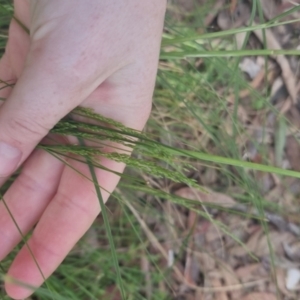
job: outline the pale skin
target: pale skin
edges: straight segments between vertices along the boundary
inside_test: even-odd
[[[24,235],[36,225],[28,243],[46,279],[52,274],[75,244],[89,228],[100,212],[100,207],[93,184],[55,158],[41,150],[34,150],[36,146],[48,133],[55,124],[77,106],[88,107],[105,116],[116,120],[131,128],[141,130],[149,117],[157,67],[166,0],[128,0],[124,1],[110,0],[85,1],[81,0],[41,0],[35,1],[15,0],[15,15],[30,31],[30,37],[13,19],[9,32],[9,39],[5,53],[0,62],[0,80],[15,84],[14,88],[4,88],[0,90],[0,98],[7,98],[0,108],[0,184],[22,164],[22,173],[3,197]],[[7,274],[20,281],[36,287],[43,283],[43,278],[25,245],[16,256]],[[21,240],[21,236],[3,204],[0,202],[0,260],[4,259]],[[118,183],[119,177],[111,173],[97,169],[98,183],[108,191],[102,193],[105,202]],[[5,287],[9,296],[15,299],[22,299],[27,297],[34,291],[6,281]],[[106,159],[98,158],[102,165],[117,172],[122,172],[125,166]],[[86,165],[69,159],[68,163],[85,175],[91,177]]]

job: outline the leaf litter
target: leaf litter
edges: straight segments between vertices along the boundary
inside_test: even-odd
[[[200,191],[190,187],[176,187],[172,189],[176,195],[193,200],[207,215],[200,215],[191,208],[183,212],[177,205],[171,213],[176,220],[176,214],[185,214],[186,230],[177,230],[177,238],[181,239],[188,233],[189,238],[179,269],[185,280],[179,279],[176,299],[254,300],[299,299],[300,265],[300,226],[298,196],[300,195],[299,180],[283,178],[258,171],[247,171],[258,183],[259,189],[255,194],[259,194],[271,204],[264,207],[264,213],[252,206],[254,200],[240,201],[234,197],[239,194],[239,189],[232,186],[222,191],[221,174],[217,168],[201,167],[201,174],[197,177],[205,191]],[[223,114],[224,127],[229,135],[234,134],[230,125],[231,114],[236,111],[238,119],[244,131],[236,139],[244,159],[258,163],[267,163],[294,170],[300,170],[300,146],[298,133],[300,128],[299,97],[299,73],[294,64],[299,59],[283,55],[271,55],[266,58],[258,56],[246,57],[241,60],[238,67],[248,82],[248,86],[237,91],[221,85],[218,90],[219,96],[226,99],[228,112],[232,109],[230,114]],[[260,21],[258,14],[250,23],[251,7],[254,2],[259,5],[266,23],[287,10],[295,7],[295,1],[235,1],[212,1],[213,10],[204,21],[207,28],[217,28],[223,30],[258,25]],[[246,47],[254,50],[262,48],[285,50],[298,48],[299,44],[295,38],[298,22],[287,26],[282,25],[264,30],[255,30],[250,34]],[[241,49],[246,35],[244,33],[235,35],[236,49]],[[300,17],[300,10],[284,16],[280,21],[286,21]],[[172,245],[174,253],[179,254],[180,245],[176,243]],[[260,222],[263,218],[268,226],[268,234]],[[285,207],[285,211],[276,211],[275,206]],[[185,13],[192,11],[191,6]],[[254,103],[260,99],[264,99],[259,103]]]

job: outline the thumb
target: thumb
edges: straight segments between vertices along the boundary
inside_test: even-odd
[[[62,118],[74,108],[80,104],[85,97],[83,89],[75,88],[74,82],[70,76],[66,80],[62,73],[56,71],[53,67],[45,70],[45,66],[50,65],[41,61],[27,66],[22,73],[10,96],[0,108],[0,177],[6,177],[16,170],[29,155],[40,141],[46,136],[51,128]],[[71,80],[73,84],[68,84]]]

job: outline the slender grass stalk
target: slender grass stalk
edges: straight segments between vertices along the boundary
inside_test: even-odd
[[[120,290],[122,298],[124,300],[126,299],[125,294],[125,290],[123,284],[119,265],[116,253],[116,251],[114,243],[110,226],[107,214],[106,208],[104,203],[96,174],[94,168],[93,164],[89,156],[85,156],[87,164],[89,168],[91,175],[91,177],[94,183],[95,189],[100,205],[102,214],[109,243],[111,250],[112,257],[117,277],[116,279],[117,279],[118,286]],[[79,138],[78,138],[80,145],[84,146],[85,145],[83,140]]]
[[[284,55],[293,56],[291,55],[300,56],[300,50],[296,50],[274,49],[256,49],[254,50],[233,50],[201,51],[203,50],[195,51],[178,51],[162,52],[160,56],[161,59],[176,60],[180,59],[195,58],[220,57],[234,57],[257,56],[265,56]]]
[[[9,208],[7,204],[2,195],[0,195],[2,203],[3,203],[7,211],[15,225],[24,243],[26,248],[27,248],[29,253],[33,260],[47,287],[51,292],[51,289],[47,282],[47,280],[44,275],[29,245],[28,244],[26,239],[19,226]],[[13,278],[8,278],[7,276],[7,280],[12,281],[10,282],[18,284],[21,282],[19,282]],[[34,286],[32,289],[33,290],[35,290]],[[53,297],[52,295],[52,299],[54,299]]]
[[[247,32],[251,32],[257,30],[261,30],[270,28],[282,25],[286,25],[294,23],[299,21],[299,19],[288,20],[281,22],[275,22],[296,11],[300,10],[299,6],[296,7],[285,12],[266,23],[262,24],[254,25],[246,27],[238,28],[231,29],[222,31],[207,33],[204,34],[185,37],[179,37],[181,38],[175,37],[175,38],[165,34],[162,43],[162,47],[176,44],[180,44],[191,41],[197,41],[211,39],[224,37],[229,35],[233,35],[239,33]]]

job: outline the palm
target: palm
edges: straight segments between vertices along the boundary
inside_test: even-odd
[[[162,22],[154,25],[154,29],[148,26],[149,20],[137,20],[142,24],[131,24],[129,20],[119,20],[121,25],[110,29],[111,17],[102,16],[98,21],[82,23],[80,27],[96,25],[98,42],[85,31],[79,32],[87,44],[78,43],[71,37],[61,41],[58,34],[46,38],[46,43],[53,38],[55,47],[44,46],[43,41],[31,39],[16,21],[12,21],[6,53],[0,63],[0,79],[10,83],[16,83],[15,95],[25,93],[28,98],[34,99],[46,94],[54,96],[63,108],[48,112],[62,117],[68,111],[79,105],[90,107],[98,113],[121,122],[131,128],[142,129],[148,117],[153,89],[159,45],[159,38]],[[93,184],[55,158],[41,150],[30,150],[26,154],[27,159],[23,166],[22,172],[4,196],[6,202],[18,225],[25,235],[37,223],[28,244],[45,277],[49,276],[61,262],[77,241],[87,230],[100,211],[99,202],[95,195]],[[37,287],[43,282],[43,278],[27,248],[23,247],[15,259],[9,271],[9,275]],[[0,208],[0,260],[4,258],[21,239],[20,234],[2,202]],[[35,33],[34,26],[41,26],[39,18],[30,16],[27,2],[17,1],[16,16],[26,25]],[[102,192],[105,201],[110,193],[116,187],[119,177],[103,170],[96,170],[99,183],[107,192]],[[11,296],[24,298],[31,293],[15,285],[7,284],[6,289]],[[118,172],[123,172],[124,165],[99,157],[103,166]],[[121,38],[124,25],[128,25],[124,33],[137,36],[128,43],[128,38],[118,39],[107,46],[104,39],[112,35]],[[69,159],[68,164],[90,178],[87,165]],[[0,90],[0,97],[9,99],[4,103],[9,108],[12,89],[6,88]],[[57,70],[71,52],[75,57],[74,62],[66,63],[67,67]],[[22,111],[27,109],[26,102],[20,101],[17,108]],[[55,79],[55,75],[59,77],[55,83],[56,90],[46,81]],[[120,7],[121,12],[115,12],[119,18],[126,13],[126,7]],[[59,26],[68,27],[68,18],[64,19]],[[49,4],[47,14],[51,20],[53,11]],[[76,58],[79,52],[86,53],[82,58]],[[0,118],[4,119],[6,115],[0,113]],[[109,9],[109,0],[104,8]],[[38,102],[49,101],[49,97]],[[54,73],[52,77],[44,72]],[[26,141],[26,134],[24,134],[24,144]],[[61,48],[68,54],[63,54]],[[162,21],[163,9],[160,19]],[[87,9],[87,14],[92,13]]]

